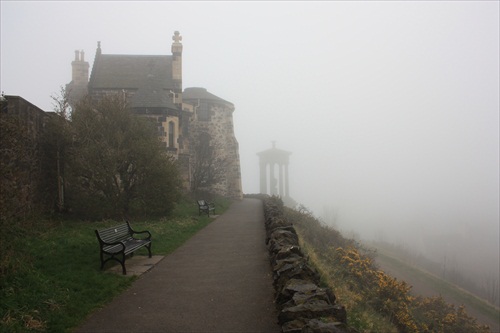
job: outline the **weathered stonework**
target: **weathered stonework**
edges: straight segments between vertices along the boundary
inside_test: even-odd
[[[226,176],[223,180],[212,186],[211,191],[220,195],[240,199],[242,198],[241,179],[239,157],[239,146],[234,133],[233,119],[234,105],[210,93],[205,88],[186,88],[183,95],[184,103],[190,105],[193,111],[190,123],[190,132],[193,134],[205,133],[211,140],[211,144],[216,148],[216,155],[228,161]],[[194,154],[190,154],[192,158],[195,158]]]
[[[1,153],[0,170],[2,176],[0,180],[0,220],[16,218],[49,211],[56,205],[57,197],[47,194],[48,183],[44,182],[47,176],[45,166],[57,167],[54,159],[47,159],[43,147],[45,127],[51,115],[45,112],[22,97],[2,94],[0,98],[0,114],[2,125],[0,130],[1,144]],[[54,187],[54,191],[60,189]]]

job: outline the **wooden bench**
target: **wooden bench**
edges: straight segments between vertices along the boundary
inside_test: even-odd
[[[125,261],[125,257],[130,254],[132,256],[133,252],[143,247],[147,247],[149,254],[149,258],[151,258],[151,233],[148,231],[136,231],[132,229],[128,221],[126,223],[102,230],[95,230],[96,235],[100,245],[100,249],[101,271],[104,267],[105,263],[111,260],[117,261],[121,264],[123,275],[126,275]],[[143,235],[137,238],[136,239],[135,235]]]
[[[210,215],[210,211],[212,211],[214,215],[215,213],[215,205],[204,200],[198,200],[197,203],[198,203],[199,211],[199,215],[201,215],[202,213],[206,213],[209,217]]]

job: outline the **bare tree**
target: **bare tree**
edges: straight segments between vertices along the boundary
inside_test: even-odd
[[[55,113],[62,117],[63,119],[70,120],[71,116],[72,108],[71,108],[69,96],[70,96],[70,91],[61,86],[60,89],[59,93],[56,95],[51,95],[52,103]]]
[[[52,132],[47,134],[53,137],[51,137],[54,151],[55,149],[55,156],[57,184],[57,210],[62,212],[65,208],[64,189],[64,157],[69,139],[70,135],[70,127],[68,122],[70,121],[72,109],[69,101],[70,91],[65,89],[64,87],[60,87],[59,95],[51,95],[53,108],[57,116],[58,117],[53,117],[51,124]]]
[[[193,193],[206,192],[212,193],[216,192],[215,187],[226,179],[227,172],[229,165],[229,160],[223,153],[222,147],[217,143],[212,140],[209,134],[205,132],[202,132],[191,138],[191,147],[193,147],[191,158],[191,190]]]

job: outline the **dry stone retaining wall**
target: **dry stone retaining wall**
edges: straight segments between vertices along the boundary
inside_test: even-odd
[[[266,242],[269,252],[273,273],[275,292],[275,299],[278,312],[278,320],[283,333],[324,333],[353,332],[347,328],[347,319],[345,307],[336,302],[336,297],[329,288],[320,288],[320,278],[318,273],[309,263],[299,245],[298,237],[292,224],[286,220],[283,214],[283,204],[280,198],[274,197],[267,197],[263,199],[266,231]]]

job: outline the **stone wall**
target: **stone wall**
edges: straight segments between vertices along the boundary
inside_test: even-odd
[[[0,183],[0,219],[21,218],[30,214],[36,214],[53,208],[52,196],[46,194],[47,178],[46,170],[48,162],[43,153],[42,141],[44,137],[44,129],[50,115],[19,96],[2,96],[0,103],[1,126],[0,131],[1,140],[0,149],[0,172],[2,176]]]
[[[273,271],[276,304],[279,315],[278,320],[284,333],[313,333],[354,332],[347,327],[347,314],[344,307],[336,302],[336,297],[330,289],[320,287],[320,278],[318,272],[309,263],[299,245],[298,237],[292,224],[286,220],[283,214],[283,202],[277,197],[266,197],[264,201],[264,209],[266,232],[266,243],[269,250],[270,259]]]

